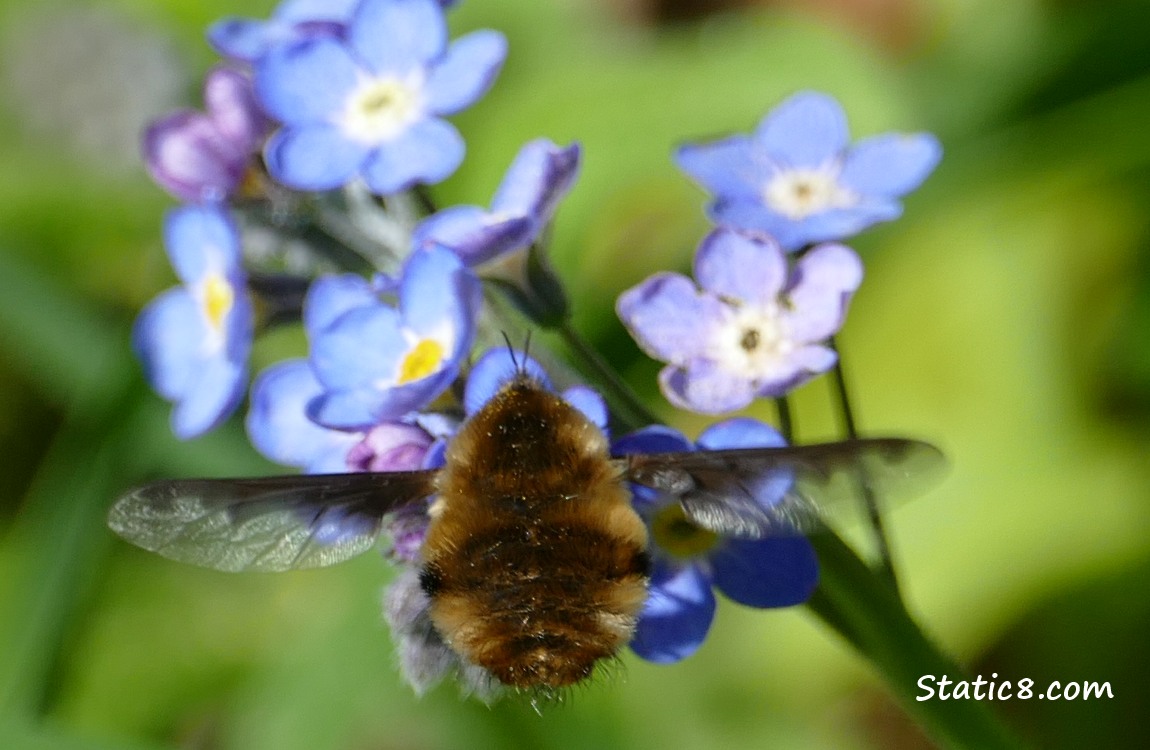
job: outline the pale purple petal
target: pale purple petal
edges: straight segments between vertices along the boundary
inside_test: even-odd
[[[695,277],[701,287],[710,293],[734,300],[760,305],[775,302],[787,279],[787,257],[770,235],[752,235],[719,228],[711,232],[702,242],[697,252],[694,267]]]
[[[841,106],[834,98],[817,92],[802,92],[787,99],[770,112],[759,125],[754,134],[755,143],[779,163],[794,167],[817,167],[837,157],[850,141],[846,118]]]
[[[707,342],[725,316],[725,306],[717,299],[699,291],[691,280],[679,274],[659,273],[621,294],[616,307],[618,316],[644,351],[654,358],[673,363],[684,362],[705,351]]]
[[[821,373],[828,371],[838,359],[833,349],[819,345],[798,346],[783,359],[772,372],[759,378],[755,385],[755,396],[770,398],[782,396]]]
[[[497,76],[507,52],[507,42],[502,34],[496,31],[482,30],[463,36],[452,43],[443,59],[435,64],[431,70],[425,86],[426,104],[429,111],[436,114],[453,114],[471,105],[487,91]]]
[[[241,180],[247,163],[247,156],[238,156],[209,117],[202,113],[191,111],[179,111],[156,121],[146,129],[143,139],[143,151],[144,161],[153,179],[173,196],[188,202],[205,202],[222,200],[234,191]]]
[[[438,212],[421,222],[414,230],[412,241],[413,247],[420,247],[430,243],[439,244],[449,248],[459,256],[468,267],[475,267],[497,256],[523,246],[530,242],[535,223],[529,218],[520,216],[512,217],[489,213],[477,206],[453,206]]]
[[[536,139],[521,148],[504,177],[492,201],[492,210],[501,213],[531,216],[538,222],[545,222],[550,219],[559,201],[569,190],[577,175],[580,163],[581,151],[579,144],[561,147],[546,139]]]
[[[675,406],[703,414],[718,414],[742,409],[749,405],[756,396],[752,381],[743,376],[735,375],[708,359],[696,359],[686,363],[685,370],[667,366],[660,374],[659,381],[664,396]]]
[[[415,471],[422,468],[424,459],[433,441],[432,437],[418,426],[401,422],[385,422],[371,428],[346,456],[347,468],[353,471],[391,472],[398,471]]]
[[[837,331],[844,322],[849,300],[863,280],[863,266],[855,251],[841,244],[822,244],[807,252],[796,264],[787,294],[791,304],[781,312],[788,335],[792,340],[803,343],[823,341]]]
[[[218,65],[206,75],[204,87],[204,98],[205,108],[223,136],[235,145],[236,150],[246,154],[251,154],[268,127],[268,120],[262,113],[256,100],[251,79],[238,71]]]

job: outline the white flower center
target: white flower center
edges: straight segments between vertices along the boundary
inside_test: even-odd
[[[827,168],[817,169],[796,169],[781,171],[774,175],[764,188],[763,200],[770,209],[792,220],[799,220],[811,215],[835,208],[845,208],[857,203],[857,196],[840,184],[834,171]]]
[[[366,79],[349,97],[342,122],[344,129],[350,137],[368,143],[378,143],[389,140],[405,130],[409,125],[418,119],[422,111],[421,92],[417,82],[392,77]]]
[[[740,306],[731,308],[731,314],[714,344],[713,357],[727,370],[752,380],[757,380],[769,377],[785,364],[786,359],[795,346],[788,334],[778,304],[772,303],[761,307]]]

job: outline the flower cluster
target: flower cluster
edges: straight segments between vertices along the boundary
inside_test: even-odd
[[[521,147],[488,206],[462,205],[435,211],[426,187],[450,177],[466,155],[463,137],[445,118],[475,103],[493,83],[508,49],[499,32],[477,31],[449,41],[445,15],[451,3],[433,0],[285,0],[267,20],[227,19],[212,26],[208,41],[225,59],[204,80],[205,112],[181,111],[157,120],[144,136],[145,161],[156,182],[185,204],[168,215],[164,237],[180,286],[161,295],[139,316],[133,341],[151,384],[173,404],[172,429],[181,439],[199,436],[226,420],[250,392],[246,426],[254,447],[273,460],[312,473],[409,471],[441,467],[452,435],[518,370],[548,382],[544,369],[524,353],[476,352],[490,318],[483,285],[494,293],[524,286],[513,301],[562,294],[562,286],[542,258],[552,217],[578,175],[582,149],[539,138]],[[707,211],[717,225],[698,248],[693,278],[660,272],[620,296],[617,313],[646,353],[667,363],[658,381],[672,405],[709,415],[735,411],[762,397],[779,397],[834,365],[837,354],[827,340],[841,327],[863,274],[859,257],[839,241],[900,211],[898,198],[923,181],[940,156],[931,136],[880,136],[849,146],[841,108],[827,95],[803,93],[783,103],[750,135],[679,149],[677,163],[713,194]],[[819,577],[811,544],[795,531],[748,540],[711,532],[690,521],[674,495],[635,487],[633,506],[650,531],[652,567],[648,595],[631,646],[641,658],[660,663],[682,659],[701,646],[716,611],[712,587],[747,607],[783,607],[806,601]],[[422,505],[391,516],[392,558],[404,568],[386,604],[407,678],[420,691],[452,671],[476,694],[491,694],[490,677],[455,654],[431,625],[416,570],[429,513]],[[778,447],[786,443],[771,427],[735,417],[710,426],[695,442],[666,426],[633,424],[612,446],[616,454]],[[248,356],[255,335],[286,320],[303,326],[308,350],[263,370],[248,389]],[[606,433],[610,412],[598,391],[579,384],[560,395]],[[536,327],[552,326],[565,304],[523,309]],[[791,489],[778,481],[753,499],[768,509]],[[390,266],[375,249],[384,245],[403,259]],[[316,542],[341,539],[338,520]],[[515,262],[527,273],[506,275]]]

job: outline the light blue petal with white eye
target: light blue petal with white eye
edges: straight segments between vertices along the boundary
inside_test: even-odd
[[[252,386],[249,411],[245,423],[251,443],[265,456],[276,462],[305,469],[311,473],[340,472],[347,470],[347,453],[361,437],[358,433],[336,431],[322,427],[308,418],[306,412],[308,403],[323,391],[306,360],[298,359],[279,363],[265,370],[257,377]]]
[[[366,387],[376,383],[394,383],[403,357],[408,351],[409,345],[403,332],[399,313],[394,309],[381,304],[349,310],[311,342],[311,363],[317,377],[327,390],[339,390]]]
[[[353,274],[321,276],[312,283],[305,300],[303,312],[304,325],[310,337],[316,336],[329,327],[345,313],[354,309],[373,306],[379,304],[372,284],[360,276]]]
[[[838,101],[828,95],[809,91],[796,94],[781,103],[766,116],[754,133],[754,142],[782,166],[815,168],[835,158],[849,143],[849,135],[845,113]]]
[[[460,37],[449,46],[445,55],[431,70],[427,80],[424,93],[427,109],[432,113],[444,115],[455,113],[469,106],[477,100],[488,90],[498,74],[507,53],[507,40],[501,33],[490,30],[481,30]]]
[[[371,153],[369,148],[361,142],[348,138],[339,127],[328,122],[284,128],[276,132],[265,145],[264,158],[270,174],[280,183],[300,190],[319,191],[335,189],[345,184],[355,176]]]
[[[763,152],[754,148],[751,138],[745,135],[736,135],[713,143],[684,145],[676,150],[674,159],[678,166],[705,189],[717,195],[742,197],[752,201],[761,201],[763,188],[774,171],[773,164]]]
[[[743,540],[729,539],[709,557],[716,587],[732,600],[748,606],[760,608],[793,606],[807,601],[816,587],[819,579],[818,562],[811,544],[806,538],[796,534],[755,540]]]
[[[316,123],[330,121],[342,113],[362,74],[358,62],[354,60],[340,41],[330,38],[308,39],[275,49],[260,60],[255,69],[255,92],[265,110],[279,121],[292,125]]]
[[[498,213],[530,216],[540,225],[549,221],[558,203],[570,189],[578,173],[581,156],[581,147],[576,143],[566,147],[560,147],[546,139],[537,139],[526,144],[518,153],[505,175],[492,201],[492,210]]]
[[[564,390],[561,395],[563,399],[581,413],[593,424],[606,434],[608,426],[609,416],[607,405],[602,396],[594,389],[588,386],[578,385]]]
[[[861,260],[850,248],[840,244],[823,244],[811,249],[798,261],[795,271],[795,280],[787,294],[790,303],[782,313],[789,337],[796,342],[818,342],[826,339],[840,328],[845,320],[849,300],[861,284],[864,272]]]
[[[363,0],[354,15],[348,29],[348,42],[358,57],[374,73],[392,72],[405,73],[432,61],[444,52],[447,42],[447,28],[443,11],[436,0]]]
[[[718,299],[700,292],[692,281],[681,274],[659,272],[619,296],[616,306],[618,316],[644,351],[655,359],[679,364],[705,352],[707,343],[721,324],[725,314],[724,305]]]
[[[536,380],[545,388],[550,390],[551,386],[547,373],[537,361],[520,351],[511,351],[504,347],[493,347],[483,354],[469,372],[464,391],[463,403],[466,414],[470,415],[480,410],[499,390],[512,381],[523,371]]]
[[[894,198],[901,196],[917,188],[936,167],[942,156],[942,148],[937,139],[928,133],[906,135],[900,134],[886,134],[862,140],[849,150],[843,162],[840,180],[845,187],[862,194]]]
[[[703,289],[715,295],[758,305],[773,303],[786,283],[788,271],[786,257],[776,242],[768,236],[754,236],[725,229],[717,229],[704,238],[695,257],[694,272],[696,280]]]
[[[170,210],[165,217],[164,228],[165,243],[169,257],[178,276],[186,284],[193,284],[202,280],[206,274],[212,272],[228,277],[240,267],[240,243],[237,229],[224,211],[214,207],[189,205]]]
[[[637,655],[648,661],[664,664],[677,662],[693,654],[702,644],[714,618],[716,602],[709,581],[697,567],[687,566],[675,570],[667,566],[656,565],[649,587],[648,598],[640,615],[634,636],[630,645]]]
[[[442,181],[455,172],[465,156],[465,144],[458,131],[447,122],[436,118],[414,122],[406,131],[391,140],[378,144],[364,166],[363,175],[370,189],[377,194],[392,194],[408,188],[417,183],[432,184]]]

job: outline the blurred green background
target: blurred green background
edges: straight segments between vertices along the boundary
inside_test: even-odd
[[[1150,63],[1150,4],[1140,0],[801,0],[721,3],[714,0],[464,0],[451,17],[456,31],[495,26],[510,37],[510,59],[493,93],[457,120],[470,145],[465,167],[436,191],[442,202],[486,202],[518,146],[537,135],[585,144],[584,171],[555,228],[555,255],[576,299],[577,323],[658,408],[654,364],[638,354],[611,312],[616,293],[657,269],[685,268],[706,227],[700,193],[673,167],[668,154],[677,143],[750,128],[768,108],[795,89],[818,88],[841,98],[857,136],[890,129],[934,131],[947,149],[941,168],[906,203],[906,217],[856,239],[869,271],[841,340],[863,431],[921,436],[944,447],[953,468],[930,495],[895,509],[889,521],[910,609],[942,647],[985,678],[1110,682],[1113,700],[996,702],[995,708],[1034,747],[1147,747],[1150,729],[1139,712],[1150,700]],[[271,0],[111,0],[96,2],[0,2],[0,638],[0,748],[371,750],[439,748],[916,748],[932,746],[863,661],[807,611],[757,612],[724,602],[703,650],[682,664],[660,668],[627,655],[616,675],[577,691],[568,705],[537,714],[515,699],[487,708],[446,685],[418,699],[398,679],[378,600],[391,571],[373,554],[334,569],[270,576],[234,576],[184,567],[127,547],[105,529],[102,516],[117,493],[147,477],[265,473],[273,469],[247,446],[237,420],[209,437],[181,445],[167,430],[167,407],[145,387],[126,343],[131,320],[146,301],[173,281],[160,244],[160,216],[172,201],[147,181],[136,154],[139,128],[148,118],[179,105],[199,105],[199,78],[213,61],[201,30],[221,15],[264,16]],[[798,435],[807,440],[837,435],[826,384],[816,381],[797,394]],[[666,419],[690,432],[703,424],[665,410]]]

